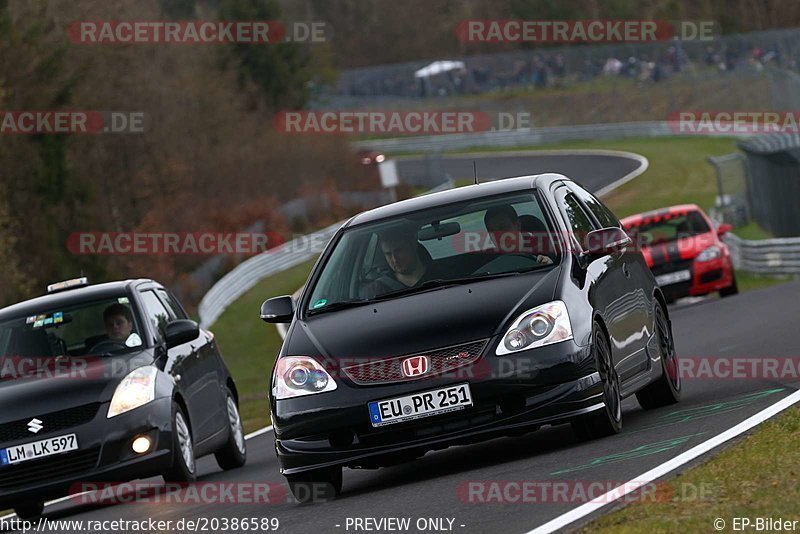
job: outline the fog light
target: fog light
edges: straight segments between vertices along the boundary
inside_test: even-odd
[[[135,453],[141,454],[146,452],[150,450],[151,445],[151,441],[149,437],[145,436],[141,436],[134,439],[132,444],[132,448]]]

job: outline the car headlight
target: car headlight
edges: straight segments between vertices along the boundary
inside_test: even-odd
[[[504,336],[496,351],[496,355],[500,356],[568,340],[574,338],[566,306],[563,301],[554,301],[547,304],[528,310],[517,318]]]
[[[720,257],[721,253],[720,247],[716,246],[712,246],[705,249],[698,254],[695,261],[702,262],[709,261]]]
[[[277,400],[314,394],[336,390],[337,386],[335,381],[325,369],[313,358],[302,356],[290,356],[281,358],[276,362],[272,390],[274,395]]]
[[[115,390],[109,408],[107,417],[110,418],[126,412],[146,404],[154,400],[155,396],[155,385],[158,368],[151,366],[145,366],[136,369],[125,376]]]

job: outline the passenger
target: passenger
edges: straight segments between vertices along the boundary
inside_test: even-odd
[[[545,237],[541,231],[534,233],[533,240],[523,238],[522,222],[515,209],[510,205],[502,205],[489,208],[484,215],[484,223],[491,238],[496,248],[502,251],[501,243],[506,236],[510,236],[512,244],[517,244],[511,252],[520,253],[531,253],[535,251],[531,245],[540,243]],[[553,260],[548,256],[541,254],[536,254],[536,261],[543,264],[552,264]]]

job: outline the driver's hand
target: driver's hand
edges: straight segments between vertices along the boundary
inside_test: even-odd
[[[536,258],[537,262],[547,265],[551,264],[554,262],[553,261],[550,257],[539,254]]]

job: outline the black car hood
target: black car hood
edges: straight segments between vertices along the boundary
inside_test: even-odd
[[[128,354],[111,356],[84,356],[59,361],[51,358],[37,361],[35,365],[28,360],[24,362],[14,358],[4,358],[0,360],[3,371],[0,383],[0,406],[6,407],[0,414],[0,424],[25,418],[38,416],[52,412],[93,403],[110,401],[117,385],[127,373],[136,368],[153,363],[153,350],[144,350]]]
[[[328,358],[377,358],[395,355],[401,355],[488,338],[501,332],[510,320],[525,310],[552,300],[560,268],[556,267],[544,271],[481,281],[463,285],[446,287],[363,306],[320,314],[295,323],[290,330],[284,354],[321,356]]]

